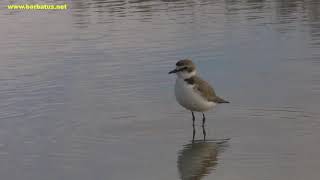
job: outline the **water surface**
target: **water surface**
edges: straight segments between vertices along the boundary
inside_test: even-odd
[[[0,1],[0,55],[0,174],[3,179],[49,180],[66,179],[70,180],[105,179],[111,180],[172,179],[211,179],[242,180],[253,179],[268,180],[272,179],[293,180],[307,179],[318,180],[320,137],[320,70],[320,3],[316,0],[147,0],[73,0],[67,1],[35,0],[31,3],[69,3],[70,9],[66,11],[10,11],[5,8],[10,3],[25,3],[30,1],[5,1]],[[176,61],[183,58],[190,58],[194,60],[202,77],[215,86],[216,93],[232,103],[219,106],[207,113],[206,142],[202,142],[201,114],[197,114],[195,142],[201,144],[192,144],[192,124],[191,113],[183,109],[175,102],[173,90],[174,77],[167,74],[173,67]],[[230,138],[219,152],[219,139]]]

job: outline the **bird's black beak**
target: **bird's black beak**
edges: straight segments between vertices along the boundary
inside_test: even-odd
[[[168,73],[168,74],[177,73],[179,71],[176,69],[173,70]]]

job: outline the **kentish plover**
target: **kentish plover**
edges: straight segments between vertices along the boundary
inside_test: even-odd
[[[224,103],[229,103],[229,102],[217,96],[214,90],[210,85],[210,84],[205,81],[198,76],[197,77],[196,68],[193,62],[188,59],[177,61],[175,69],[169,72],[169,74],[176,73],[177,77],[175,85],[175,93],[176,99],[180,105],[192,112],[193,126],[195,119],[194,112],[201,112],[203,117],[202,126],[204,126],[205,122],[205,117],[204,112],[212,108],[217,104]]]

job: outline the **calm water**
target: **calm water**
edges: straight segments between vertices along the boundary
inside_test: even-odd
[[[319,180],[320,155],[320,2],[316,0],[112,0],[68,0],[70,9],[66,11],[10,11],[5,8],[10,2],[5,0],[0,2],[0,150],[0,169],[1,179],[14,180],[55,180],[59,179],[74,180],[126,180],[212,179],[225,180],[285,180]],[[232,103],[224,104],[207,113],[207,142],[202,141],[201,115],[197,113],[196,141],[192,144],[191,114],[176,103],[173,92],[174,77],[167,74],[173,67],[176,61],[183,58],[193,58],[201,75],[215,87],[217,93]],[[35,0],[31,3],[65,3],[65,1]],[[9,1],[16,4],[30,1]]]

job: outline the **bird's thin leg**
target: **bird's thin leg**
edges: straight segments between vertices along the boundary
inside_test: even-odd
[[[193,125],[194,127],[195,118],[194,114],[191,110],[192,113],[192,117]]]
[[[202,126],[203,132],[203,138],[205,142],[206,139],[206,133],[205,126]]]
[[[206,136],[205,123],[206,118],[205,117],[204,113],[202,113],[203,117],[202,124],[203,134],[204,142],[206,140]]]
[[[192,144],[194,141],[196,131],[195,130],[195,126],[193,124],[193,133]]]
[[[204,128],[206,118],[205,117],[204,113],[202,113],[203,116],[202,125]]]
[[[194,142],[195,132],[196,134],[195,127],[195,117],[193,112],[191,110],[192,114],[192,118],[193,124],[192,122],[193,130],[193,135],[192,142]]]

